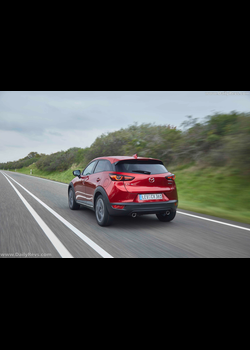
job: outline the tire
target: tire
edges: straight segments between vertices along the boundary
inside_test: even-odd
[[[164,222],[168,222],[172,221],[175,218],[176,214],[176,210],[174,209],[172,209],[168,211],[163,214],[156,214],[156,215],[159,220],[159,221]]]
[[[76,203],[74,190],[72,189],[74,188],[70,187],[68,195],[68,199],[69,207],[71,210],[78,210],[80,207],[80,205]]]
[[[105,204],[104,197],[101,195],[99,195],[96,200],[95,207],[95,212],[96,218],[98,225],[103,226],[108,226],[112,223],[113,219],[113,218],[108,212],[107,208]]]

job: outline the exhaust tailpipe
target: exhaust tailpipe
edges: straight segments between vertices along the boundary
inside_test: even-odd
[[[169,211],[166,211],[166,214],[167,216],[171,214],[171,211],[167,210]]]
[[[132,213],[132,217],[134,218],[138,215],[136,213]]]

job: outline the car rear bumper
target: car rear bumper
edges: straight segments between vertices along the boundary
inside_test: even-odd
[[[138,203],[110,203],[107,207],[108,210],[110,215],[115,216],[122,216],[131,215],[135,213],[139,215],[150,214],[156,214],[164,212],[171,209],[176,209],[178,205],[178,200],[168,200],[170,201],[162,202]],[[124,209],[114,209],[112,206],[115,205],[124,205]]]

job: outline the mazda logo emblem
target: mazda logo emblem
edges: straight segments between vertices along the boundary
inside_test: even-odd
[[[155,181],[155,179],[153,178],[149,178],[149,182],[152,183],[156,182]]]

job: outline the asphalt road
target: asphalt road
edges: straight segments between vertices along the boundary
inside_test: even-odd
[[[250,257],[250,225],[186,211],[178,210],[176,217],[171,223],[159,222],[155,215],[149,215],[136,218],[128,217],[115,218],[111,227],[101,227],[97,224],[94,212],[83,208],[78,211],[71,211],[68,206],[67,191],[67,185],[34,177],[6,171],[0,171],[0,258],[102,258],[208,258],[243,258]]]

